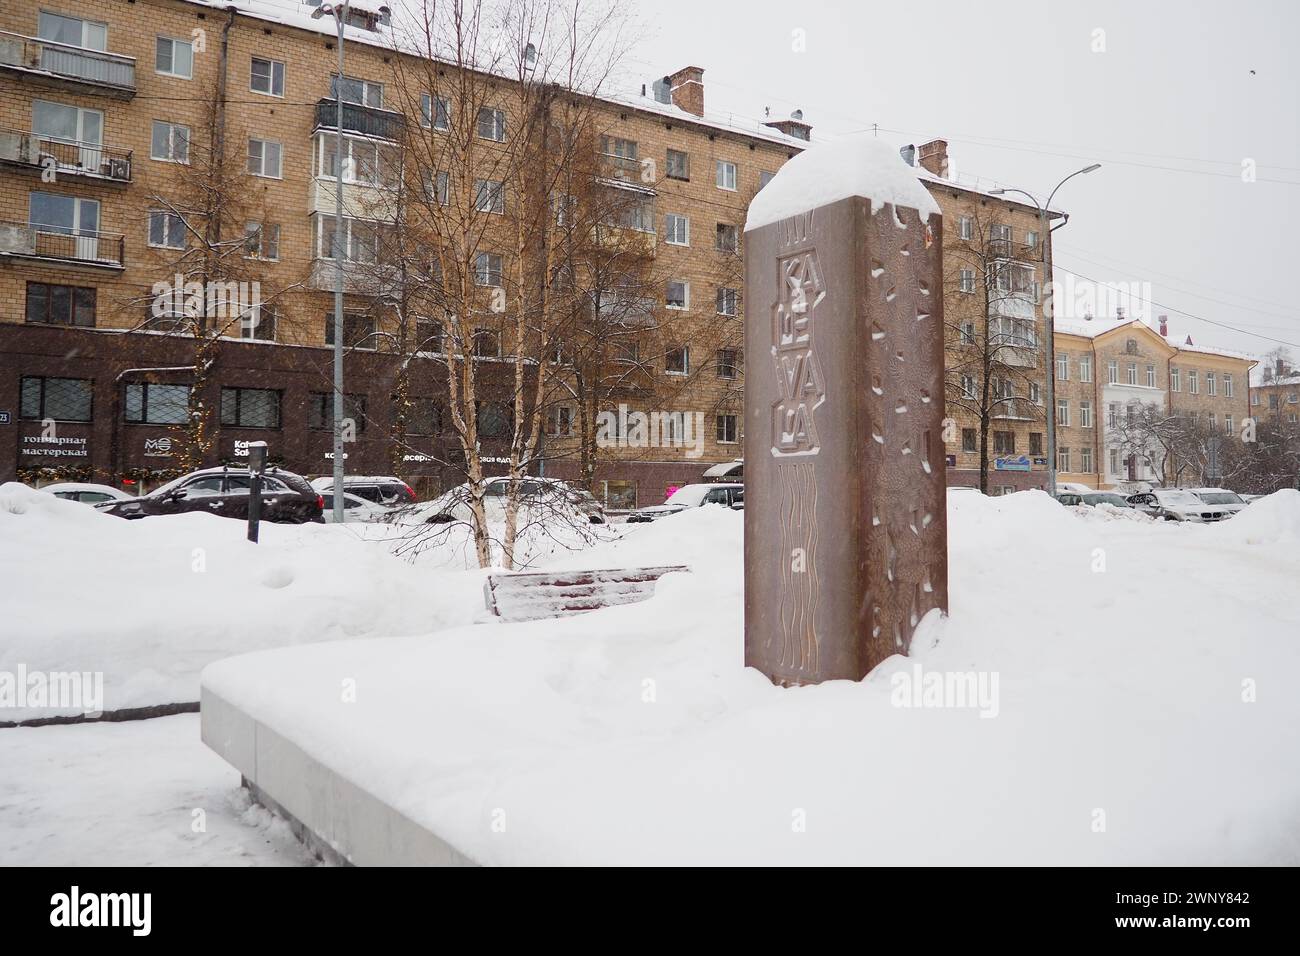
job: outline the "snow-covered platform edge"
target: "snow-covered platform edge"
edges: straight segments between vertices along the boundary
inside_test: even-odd
[[[478,865],[431,832],[365,790],[326,767],[289,740],[205,687],[201,688],[201,740],[242,774],[254,799],[287,818],[307,847],[329,858],[360,866],[471,866]]]

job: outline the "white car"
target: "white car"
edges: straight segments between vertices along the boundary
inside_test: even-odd
[[[1058,494],[1063,493],[1082,495],[1095,493],[1095,490],[1086,484],[1074,482],[1057,482],[1056,489]]]
[[[1219,488],[1197,488],[1190,489],[1195,496],[1208,505],[1214,506],[1228,512],[1229,516],[1237,513],[1245,509],[1248,503],[1240,496],[1230,490]]]
[[[357,495],[344,492],[344,522],[386,522],[393,513],[393,508],[379,505]],[[323,503],[323,516],[327,524],[334,522],[333,492],[330,490],[321,492]]]
[[[89,483],[57,483],[43,486],[37,490],[53,494],[61,499],[93,504],[109,501],[129,500],[135,497],[108,485]]]
[[[1209,505],[1187,489],[1153,489],[1150,491],[1129,496],[1127,500],[1138,510],[1154,517],[1173,521],[1199,523],[1219,521],[1232,515],[1220,506]]]
[[[627,521],[631,523],[639,523],[650,522],[667,515],[678,513],[687,509],[712,504],[718,504],[729,508],[738,500],[743,502],[744,485],[740,483],[701,483],[682,486],[675,491],[662,504],[639,509],[628,516]]]

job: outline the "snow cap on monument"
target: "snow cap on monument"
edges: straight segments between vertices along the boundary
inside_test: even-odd
[[[896,147],[875,137],[859,135],[813,145],[786,163],[769,183],[755,196],[750,205],[745,230],[751,231],[808,210],[854,196],[871,198],[873,214],[886,204],[917,209],[923,221],[931,214],[940,214],[940,208],[917,176],[915,169],[904,162]]]

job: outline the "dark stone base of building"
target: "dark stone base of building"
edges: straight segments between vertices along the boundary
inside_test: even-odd
[[[148,385],[194,385],[197,343],[192,337],[154,333],[0,324],[0,481],[91,481],[134,489],[150,489],[179,473],[190,437],[174,406],[148,404]],[[269,462],[310,478],[332,473],[332,349],[221,340],[212,347],[211,362],[200,389],[209,429],[197,467],[245,463],[248,442],[266,441]],[[398,356],[357,349],[345,358],[345,392],[356,427],[355,440],[347,444],[347,474],[399,475],[425,498],[464,481],[464,459],[446,416],[446,369],[435,359],[416,359],[411,362],[408,396],[426,401],[426,425],[397,442],[394,396],[399,374]],[[480,368],[480,390],[485,402],[508,400],[509,367]],[[508,455],[508,438],[483,438],[480,449],[486,458]]]

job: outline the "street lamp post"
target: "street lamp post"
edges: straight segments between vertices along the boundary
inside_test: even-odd
[[[1059,226],[1049,227],[1048,217],[1052,201],[1056,193],[1069,179],[1082,174],[1090,173],[1100,168],[1100,164],[1092,164],[1068,175],[1055,186],[1044,204],[1040,204],[1032,194],[1024,190],[1015,188],[1000,188],[989,191],[994,195],[1016,193],[1026,196],[1038,210],[1041,236],[1044,243],[1044,277],[1047,292],[1044,307],[1046,346],[1046,391],[1047,479],[1047,490],[1050,495],[1056,495],[1057,471],[1054,324],[1052,253],[1051,232],[1068,222],[1068,215]]]
[[[319,5],[311,14],[313,20],[332,15],[337,25],[337,78],[333,92],[336,100],[336,211],[333,243],[334,279],[333,370],[333,440],[332,449],[334,522],[345,522],[344,499],[344,477],[343,424],[344,411],[343,372],[344,351],[343,290],[344,271],[347,258],[344,235],[343,212],[343,100],[344,68],[344,29],[349,10],[349,0],[339,3]]]

